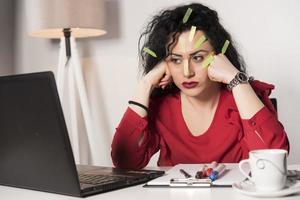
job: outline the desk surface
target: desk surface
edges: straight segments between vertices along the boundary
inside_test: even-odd
[[[182,200],[182,199],[186,200],[203,199],[207,200],[222,199],[238,200],[243,199],[247,200],[260,199],[256,198],[245,196],[236,192],[231,188],[144,188],[143,185],[136,186],[114,191],[91,196],[84,199],[89,199],[94,200],[98,199],[105,200],[113,200],[117,199],[128,200],[136,199],[149,200],[156,200],[160,199],[169,200]],[[45,200],[43,199],[60,200],[81,199],[83,198],[79,198],[49,193],[16,188],[3,186],[0,186],[0,199],[11,200],[27,199],[36,200]],[[276,199],[293,200],[300,200],[300,193],[290,196],[279,198]],[[288,169],[300,169],[300,164],[295,165],[289,165]]]

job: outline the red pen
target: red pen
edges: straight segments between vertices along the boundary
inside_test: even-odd
[[[218,166],[218,162],[214,161],[212,162],[211,163],[211,168],[213,169]]]
[[[214,167],[215,169],[218,165],[219,164],[215,161],[213,161],[210,165],[209,169],[208,167],[206,171],[205,170],[205,174],[208,178],[214,170]]]

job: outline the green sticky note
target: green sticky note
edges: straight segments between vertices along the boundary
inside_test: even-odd
[[[214,58],[212,54],[211,54],[208,56],[207,57],[203,62],[202,67],[205,68],[209,66],[213,60]]]
[[[230,42],[227,40],[226,40],[223,46],[221,52],[223,53],[221,54],[225,54]]]
[[[154,51],[153,51],[146,47],[145,48],[144,46],[143,51],[156,58],[157,58],[157,56]]]
[[[195,42],[194,47],[195,49],[199,48],[201,45],[206,39],[205,35],[203,35]]]
[[[183,23],[186,23],[188,20],[192,12],[192,9],[190,8],[188,8],[185,14],[183,19]]]

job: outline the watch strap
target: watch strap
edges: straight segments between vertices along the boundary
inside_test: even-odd
[[[230,90],[231,90],[236,86],[241,83],[247,83],[254,80],[254,77],[252,76],[249,77],[246,73],[242,72],[238,72],[235,76],[227,85],[227,89]],[[246,80],[245,81],[241,81],[239,78],[239,76],[242,73],[246,76]]]

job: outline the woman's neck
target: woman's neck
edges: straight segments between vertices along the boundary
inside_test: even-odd
[[[207,108],[210,109],[215,107],[219,100],[221,88],[222,87],[218,84],[213,85],[215,86],[210,87],[205,90],[200,94],[197,96],[188,96],[181,92],[181,96],[182,100],[185,99],[185,102],[189,104],[196,109],[203,109]]]

